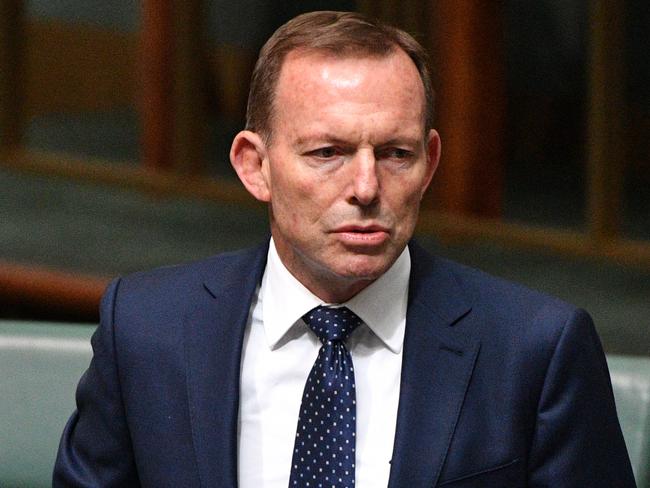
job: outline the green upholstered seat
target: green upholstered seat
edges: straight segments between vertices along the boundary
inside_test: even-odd
[[[650,358],[646,357],[622,356],[611,355],[607,357],[619,417],[637,482],[639,488],[650,488]]]
[[[87,367],[91,357],[90,337],[96,325],[81,325],[0,321],[0,488],[34,488],[51,486],[51,475],[60,436],[66,421],[74,408],[74,394],[77,382]],[[650,488],[650,358],[618,356],[609,356],[608,360],[619,416],[639,487]]]
[[[51,486],[51,477],[59,440],[65,423],[75,407],[74,394],[79,379],[88,366],[91,357],[90,336],[97,325],[79,325],[0,321],[0,488],[30,488]]]

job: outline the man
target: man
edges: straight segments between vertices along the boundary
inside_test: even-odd
[[[272,240],[260,248],[218,256],[200,263],[134,275],[113,282],[103,299],[101,324],[93,338],[94,357],[77,390],[77,408],[64,431],[54,476],[54,486],[356,487],[632,487],[634,483],[617,419],[605,359],[589,315],[562,302],[428,255],[411,240],[421,200],[438,164],[441,140],[432,126],[432,92],[422,49],[409,35],[350,13],[321,12],[301,15],[279,29],[261,51],[252,81],[246,130],[235,136],[230,158],[242,182],[255,198],[268,203]]]

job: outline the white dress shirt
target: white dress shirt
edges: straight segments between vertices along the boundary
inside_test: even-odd
[[[240,390],[238,475],[240,488],[288,488],[297,421],[305,382],[321,346],[320,341],[301,319],[306,312],[325,303],[303,286],[283,265],[271,240],[266,267],[261,284],[253,301],[244,340]],[[406,316],[410,259],[407,247],[385,274],[344,304],[365,322],[351,335],[346,344],[354,363],[357,407],[356,448],[356,488],[377,488],[388,484],[396,424]]]

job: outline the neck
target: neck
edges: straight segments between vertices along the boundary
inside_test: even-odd
[[[324,280],[313,285],[309,283],[305,283],[296,276],[297,279],[311,292],[326,303],[337,304],[343,303],[349,300],[371,284],[375,280],[365,280],[349,284],[335,283],[330,281]]]
[[[277,253],[284,267],[306,288],[325,303],[337,304],[346,302],[356,295],[375,281],[376,277],[357,276],[351,277],[338,275],[325,267],[310,261],[292,249],[287,249],[278,242],[274,240]]]

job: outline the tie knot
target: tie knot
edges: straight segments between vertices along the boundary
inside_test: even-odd
[[[322,306],[318,306],[306,314],[302,317],[306,324],[310,327],[324,345],[329,341],[345,341],[362,321],[359,317],[346,307],[337,308]]]

